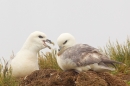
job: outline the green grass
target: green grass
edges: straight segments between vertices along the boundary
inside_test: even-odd
[[[108,43],[104,48],[105,49],[102,49],[103,52],[112,59],[123,63],[126,65],[118,65],[120,64],[116,65],[117,69],[116,73],[117,72],[128,73],[130,72],[130,40],[127,38],[126,42],[122,43],[124,44],[119,44],[119,43],[117,40],[116,43],[112,43],[110,40]]]
[[[57,63],[56,58],[56,52],[57,54],[56,50],[52,50],[51,52],[47,52],[47,53],[42,55],[41,57],[39,54],[38,58],[39,56],[38,60],[39,58],[39,63],[40,69],[54,69],[61,70]]]
[[[130,81],[129,81],[126,83],[130,86]]]
[[[4,63],[1,62],[0,65],[0,86],[18,86],[19,85],[19,81],[13,78],[11,72],[11,68],[8,69],[7,67],[7,63],[3,58],[3,61]],[[6,66],[3,66],[4,65]]]

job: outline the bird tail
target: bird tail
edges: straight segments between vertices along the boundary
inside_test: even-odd
[[[121,62],[108,59],[103,59],[103,63],[112,65],[112,66],[116,68],[115,64],[120,64],[125,65],[125,64]]]

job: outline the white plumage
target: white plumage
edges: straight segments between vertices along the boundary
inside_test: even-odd
[[[59,47],[59,50],[57,58],[57,62],[59,66],[62,70],[68,70],[73,69],[78,72],[86,71],[88,70],[92,70],[97,72],[108,71],[112,71],[116,69],[107,65],[111,65],[114,66],[114,63],[118,63],[120,64],[121,62],[114,61],[112,60],[102,53],[97,49],[86,44],[76,44],[75,38],[70,34],[68,33],[64,33],[60,35],[57,40],[57,43]]]
[[[37,53],[42,49],[47,47],[51,48],[45,43],[47,42],[52,43],[51,41],[47,39],[45,34],[44,33],[39,31],[34,31],[36,32],[31,33],[25,42],[22,48],[21,49],[11,61],[12,74],[13,76],[18,78],[20,77],[24,77],[36,70],[39,70],[38,62]]]

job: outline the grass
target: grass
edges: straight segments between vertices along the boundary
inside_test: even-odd
[[[128,73],[130,72],[130,41],[127,37],[126,43],[125,41],[124,44],[119,44],[119,43],[117,40],[116,43],[112,43],[110,40],[108,43],[104,48],[105,49],[102,49],[103,52],[112,59],[123,63],[126,65],[116,65],[117,69],[117,71],[115,72]]]
[[[0,86],[18,86],[19,85],[19,81],[18,81],[12,77],[11,72],[11,68],[7,69],[9,68],[7,68],[8,62],[6,62],[3,58],[3,64],[1,61],[0,66]]]
[[[130,85],[130,81],[128,81],[127,84]]]
[[[107,56],[111,57],[111,59],[118,61],[119,61],[126,64],[127,65],[116,65],[117,69],[117,71],[114,71],[114,72],[118,73],[116,72],[121,73],[119,72],[124,73],[130,73],[130,41],[128,38],[124,44],[119,44],[119,43],[117,40],[116,43],[112,43],[110,40],[108,43],[103,49],[101,49]],[[42,53],[42,55],[38,54],[38,58],[39,56],[38,60],[40,69],[54,69],[61,70],[58,65],[56,59],[56,55],[57,51],[56,50],[52,50],[51,52]],[[8,70],[7,67],[7,62],[3,59],[4,64],[3,65],[1,61],[0,68],[0,86],[19,86],[20,82],[21,81],[17,80],[11,76],[11,69]],[[129,81],[126,83],[130,85],[130,81]],[[5,70],[2,69],[5,68]],[[3,66],[4,65],[6,66]]]
[[[39,57],[38,55],[39,58],[37,59],[39,59],[39,63],[40,69],[54,69],[61,70],[57,63],[56,59],[56,55],[57,51],[55,50],[50,51],[52,52],[46,52],[46,54],[42,53],[42,55],[41,57],[38,53]]]

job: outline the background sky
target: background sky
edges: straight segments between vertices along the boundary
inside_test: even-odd
[[[117,39],[120,43],[123,43],[130,34],[130,0],[0,0],[0,57],[3,57],[8,59],[12,53],[12,49],[13,50],[15,54],[19,51],[29,34],[35,31],[41,31],[45,33],[48,37],[50,39],[56,43],[57,38],[61,33],[68,32],[75,36],[77,43],[86,43],[97,48],[97,47],[101,47],[105,46],[109,39],[113,42]]]

